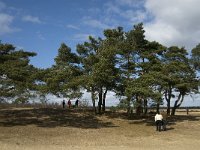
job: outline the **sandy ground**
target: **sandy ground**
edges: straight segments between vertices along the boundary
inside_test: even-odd
[[[155,131],[153,116],[139,118],[134,116],[130,119],[127,118],[125,114],[119,113],[107,113],[106,115],[98,116],[93,115],[89,110],[75,109],[67,110],[47,108],[34,109],[16,108],[8,108],[4,109],[0,108],[0,149],[3,150],[74,150],[147,150],[164,150],[168,149],[173,150],[200,150],[200,112],[192,112],[188,115],[184,112],[179,113],[177,116],[169,118],[169,122],[166,131],[159,132]]]

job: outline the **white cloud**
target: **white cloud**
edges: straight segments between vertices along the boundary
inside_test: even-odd
[[[99,20],[88,18],[84,18],[83,21],[84,24],[94,28],[105,29],[110,28],[110,27],[101,21]]]
[[[117,21],[121,24],[124,22],[119,22],[120,17],[126,20],[126,24],[132,25],[137,23],[142,22],[146,19],[147,15],[147,12],[142,9],[143,5],[142,5],[144,1],[143,0],[139,1],[135,0],[114,0],[116,1],[109,2],[104,5],[107,13],[107,17],[112,16],[109,18],[112,18],[114,16]]]
[[[89,36],[94,36],[92,34],[88,34],[78,33],[80,34],[75,34],[72,38],[73,40],[82,41],[87,41]]]
[[[115,4],[111,2],[107,2],[109,3],[105,3],[105,5],[104,5],[106,10],[108,14],[117,13],[115,14],[120,14],[121,12],[121,10],[118,5]]]
[[[43,22],[37,17],[32,16],[28,15],[25,16],[21,19],[24,21],[35,23],[38,23],[39,24]]]
[[[200,42],[200,10],[199,8],[200,4],[200,0],[153,0],[115,0],[105,4],[105,10],[107,15],[104,20],[107,24],[106,18],[108,18],[107,20],[113,19],[121,25],[125,24],[126,21],[126,25],[131,25],[135,24],[139,22],[144,22],[144,26],[146,31],[146,36],[148,40],[155,40],[167,46],[177,45],[178,46],[184,46],[188,49],[192,48]],[[120,17],[126,20],[119,22]],[[118,19],[115,18],[118,16]]]
[[[145,6],[146,10],[155,18],[150,22],[146,24],[145,25],[146,35],[147,39],[151,40],[155,40],[167,46],[176,45],[180,46],[184,46],[189,49],[193,48],[194,46],[200,42],[200,11],[199,7],[200,5],[200,1],[198,0],[164,0],[160,1],[156,0],[146,0]]]
[[[46,39],[39,30],[37,33],[36,33],[39,39],[42,40],[46,40]]]
[[[19,50],[23,50],[25,48],[22,46],[16,45],[16,49]]]
[[[124,18],[128,19],[129,20],[131,24],[141,22],[146,18],[146,13],[143,11],[138,10],[134,10],[128,9],[130,10],[123,11],[119,14]]]
[[[70,24],[65,27],[69,28],[77,30],[80,30],[80,28],[74,25],[73,25]]]
[[[1,13],[0,14],[0,35],[6,34],[7,33],[11,33],[15,31],[16,30],[10,27],[12,26],[10,26],[13,21],[14,17],[13,19],[13,16],[7,14]]]
[[[148,39],[152,41],[155,40],[161,42],[161,43],[169,46],[175,44],[176,40],[173,38],[181,38],[181,34],[172,26],[168,24],[167,24],[164,22],[156,22],[152,24],[151,23],[146,25],[145,26],[147,40]]]

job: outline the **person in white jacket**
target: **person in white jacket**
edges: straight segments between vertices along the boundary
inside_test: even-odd
[[[159,113],[158,112],[155,116],[156,129],[157,131],[161,131],[162,122],[163,116]]]

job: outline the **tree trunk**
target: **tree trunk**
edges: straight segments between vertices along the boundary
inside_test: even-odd
[[[130,103],[130,99],[131,98],[127,97],[127,114],[129,115],[131,111],[129,110],[131,110]]]
[[[169,86],[169,90],[166,90],[165,93],[165,98],[167,102],[167,114],[170,115],[170,102],[172,95],[172,91],[171,86]]]
[[[107,89],[106,89],[103,95],[103,101],[102,108],[102,112],[105,113],[105,102],[107,91]]]
[[[142,105],[142,99],[139,97],[136,98],[137,105],[136,110],[136,114],[139,115],[142,113],[142,108],[143,110]]]
[[[167,100],[167,114],[170,115],[170,100]]]
[[[177,101],[175,101],[174,108],[173,106],[171,114],[172,116],[175,115],[175,112],[178,107],[177,106]]]
[[[180,93],[177,99],[174,104],[174,107],[172,109],[171,115],[175,115],[176,109],[179,108],[182,103],[184,98],[184,94]]]
[[[144,114],[146,115],[148,110],[147,105],[147,99],[144,99]]]
[[[92,87],[91,96],[93,107],[94,112],[96,115],[97,111],[96,113],[95,99],[95,93]]]
[[[127,83],[128,83],[130,79],[130,76],[131,72],[129,64],[130,64],[130,55],[128,52],[127,59],[127,72],[128,70],[127,80],[128,82],[127,81],[126,86],[127,88]],[[131,106],[130,105],[131,99],[130,95],[126,95],[127,97],[127,114],[130,115],[131,111]]]
[[[100,88],[99,95],[98,109],[98,113],[101,114],[101,112],[102,106],[101,108],[102,104],[102,97],[103,93],[102,88]]]
[[[156,112],[159,113],[160,111],[159,112],[160,107],[160,103],[157,103],[156,106]]]
[[[95,114],[96,114],[96,110],[95,101],[93,101],[93,109]]]

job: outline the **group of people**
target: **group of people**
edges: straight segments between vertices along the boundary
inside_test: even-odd
[[[160,130],[166,131],[167,117],[167,113],[163,111],[160,115],[159,111],[155,116],[156,130],[158,131],[162,131]]]
[[[69,109],[70,108],[71,108],[72,105],[71,100],[68,100],[67,104]],[[79,102],[78,98],[75,103],[75,107],[78,107]],[[65,108],[65,104],[66,104],[64,99],[62,103],[63,107],[64,108]]]

